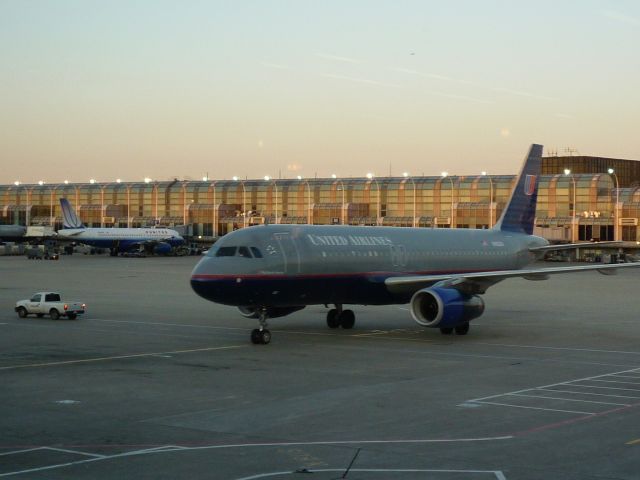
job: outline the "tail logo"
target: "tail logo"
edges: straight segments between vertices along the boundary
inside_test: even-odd
[[[537,176],[535,175],[526,175],[525,179],[524,188],[524,194],[528,196],[532,196],[535,191]]]

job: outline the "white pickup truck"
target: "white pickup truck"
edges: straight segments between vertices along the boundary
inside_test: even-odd
[[[30,314],[35,314],[38,318],[48,314],[55,321],[63,315],[70,319],[76,319],[77,315],[85,313],[86,304],[77,302],[61,301],[61,297],[59,293],[53,292],[37,292],[29,299],[16,302],[15,310],[20,318],[24,318]]]

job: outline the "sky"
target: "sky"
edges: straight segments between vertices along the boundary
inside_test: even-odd
[[[640,2],[591,0],[539,1],[323,0],[201,1],[131,0],[0,0],[0,183],[73,182],[155,179],[258,178],[330,177],[360,177],[370,172],[376,175],[438,175],[444,170],[453,175],[516,174],[530,143],[543,143],[547,154],[574,152],[585,155],[640,159]]]

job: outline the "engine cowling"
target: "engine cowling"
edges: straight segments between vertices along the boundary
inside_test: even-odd
[[[425,327],[438,328],[456,327],[482,315],[485,305],[481,296],[464,294],[453,288],[441,288],[435,287],[421,290],[415,293],[410,302],[410,309],[413,319],[419,324]]]
[[[290,307],[266,307],[267,318],[275,318],[285,316],[295,312],[303,309],[306,306],[294,306]],[[242,315],[248,318],[259,318],[259,308],[257,307],[242,306],[238,308]]]

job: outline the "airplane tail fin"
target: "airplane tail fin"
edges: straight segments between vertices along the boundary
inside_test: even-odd
[[[74,229],[85,228],[85,227],[69,202],[66,198],[60,198],[61,210],[62,208],[63,224],[64,228],[69,229]]]
[[[536,144],[532,144],[524,163],[516,184],[509,201],[499,220],[493,228],[497,230],[506,231],[531,235],[533,231],[538,189],[538,181],[540,177],[543,146]]]

